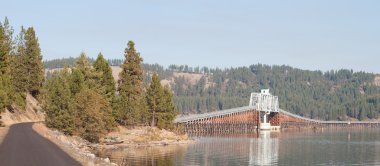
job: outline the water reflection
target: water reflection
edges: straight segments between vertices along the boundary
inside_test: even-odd
[[[255,142],[255,140],[251,138],[250,141],[250,145],[249,164],[250,166],[257,165],[273,165],[277,164],[278,158],[279,145],[279,141],[277,137],[271,138],[271,132],[269,131],[261,131],[259,135],[259,137]]]
[[[260,132],[259,134],[226,136],[220,137],[211,136],[209,137],[202,137],[198,138],[197,143],[188,145],[176,145],[151,147],[129,148],[125,149],[102,151],[97,154],[102,157],[109,157],[110,160],[120,165],[151,165],[155,166],[164,165],[202,165],[206,166],[211,165],[261,165],[273,165],[277,163],[278,157],[279,142],[277,136],[272,134],[269,132]]]
[[[316,132],[310,131],[303,132],[297,131],[293,132],[289,131],[285,132],[261,132],[257,134],[245,135],[204,136],[196,137],[197,143],[186,145],[177,145],[152,147],[132,148],[121,150],[102,151],[99,155],[102,157],[109,157],[110,160],[121,165],[162,165],[209,166],[214,165],[218,166],[241,165],[335,165],[380,165],[380,130],[352,130],[344,131],[337,130],[333,131]]]
[[[108,150],[98,152],[98,155],[102,157],[107,157],[113,162],[119,165],[124,166],[141,166],[145,165],[160,166],[170,166],[175,164],[177,160],[182,160],[181,155],[182,157],[187,148],[187,145],[171,145],[169,146],[163,146],[145,147],[131,148]]]

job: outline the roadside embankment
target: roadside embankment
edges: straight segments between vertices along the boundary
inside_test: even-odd
[[[5,111],[1,113],[1,119],[2,123],[6,126],[11,126],[12,124],[28,122],[35,122],[44,121],[45,118],[40,106],[37,100],[30,95],[28,94],[26,98],[26,105],[25,109],[22,109],[17,106],[13,106],[9,109],[5,109]]]
[[[41,108],[38,104],[38,101],[30,95],[28,93],[26,100],[26,105],[25,109],[20,109],[20,108],[16,106],[12,106],[11,109],[12,110],[6,109],[0,114],[1,118],[0,119],[1,123],[0,132],[0,145],[7,134],[10,126],[14,124],[28,122],[35,122],[44,121],[44,115],[41,110]]]

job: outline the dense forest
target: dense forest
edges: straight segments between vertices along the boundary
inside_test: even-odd
[[[36,98],[45,114],[45,122],[48,127],[56,129],[68,135],[78,135],[92,142],[97,142],[109,132],[114,130],[117,124],[130,127],[141,126],[149,126],[168,129],[174,129],[173,121],[178,112],[174,104],[172,91],[167,87],[161,86],[158,73],[146,74],[142,67],[143,60],[136,48],[133,41],[129,41],[125,49],[124,60],[120,62],[121,70],[117,83],[113,77],[111,67],[100,52],[95,60],[89,59],[83,51],[78,58],[69,58],[62,69],[51,73],[46,77],[41,51],[36,33],[32,26],[26,29],[22,27],[20,32],[15,38],[11,27],[6,17],[4,23],[0,22],[0,112],[7,110],[24,110],[27,96],[29,94]],[[149,83],[143,80],[151,80]]]
[[[349,118],[353,118],[361,120],[378,118],[380,110],[380,87],[374,83],[375,74],[343,69],[341,70],[332,70],[327,72],[303,70],[284,65],[280,66],[276,65],[270,66],[269,65],[257,64],[246,67],[227,68],[225,69],[202,67],[190,67],[186,65],[171,65],[166,68],[157,64],[142,64],[145,71],[159,73],[162,80],[168,80],[170,86],[175,95],[175,102],[179,111],[184,114],[193,113],[199,113],[225,109],[247,105],[250,93],[259,91],[261,87],[268,87],[273,95],[278,95],[281,108],[300,115],[316,119],[329,120],[346,120]],[[44,62],[46,67],[62,66],[66,62],[66,58],[65,59]],[[124,60],[109,60],[114,65],[118,66]],[[191,82],[192,77],[200,77],[195,82]],[[188,76],[177,74],[179,73],[188,73]],[[148,77],[145,81],[149,81]]]

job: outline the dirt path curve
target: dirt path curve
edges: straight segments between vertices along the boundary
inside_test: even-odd
[[[0,166],[11,166],[80,166],[81,164],[76,161],[63,151],[56,145],[50,141],[46,139],[34,131],[32,127],[33,123],[22,123],[20,124],[16,124],[11,126],[9,130],[0,147]]]

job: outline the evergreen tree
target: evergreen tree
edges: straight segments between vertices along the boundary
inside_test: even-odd
[[[11,103],[11,99],[12,89],[11,84],[10,63],[12,47],[12,38],[13,30],[10,26],[7,18],[6,17],[3,25],[0,21],[0,112],[6,107],[10,105]]]
[[[119,104],[118,117],[119,121],[127,125],[135,125],[141,123],[146,123],[147,117],[147,110],[145,101],[143,95],[143,70],[141,64],[143,60],[140,55],[135,49],[135,45],[133,41],[129,41],[128,46],[125,50],[125,59],[124,64],[121,65],[122,70],[119,77],[118,84],[118,91],[120,96],[118,103]]]
[[[100,52],[93,66],[97,72],[102,73],[102,76],[100,81],[102,86],[105,88],[105,95],[104,97],[111,103],[113,102],[115,94],[116,89],[115,85],[115,81],[112,74],[112,70],[107,61],[104,59],[102,54]]]
[[[99,94],[106,96],[105,93],[106,95],[105,87],[102,86],[102,79],[103,75],[102,73],[95,70],[92,65],[89,61],[85,53],[83,51],[75,64],[75,70],[79,70],[82,74],[84,79],[84,83],[83,86],[84,86],[95,91]]]
[[[174,123],[173,125],[174,120],[178,114],[178,112],[174,103],[173,96],[173,94],[168,86],[167,86],[163,88],[163,108],[159,115],[158,120],[157,127],[162,128],[169,129],[173,129],[174,127]]]
[[[92,90],[87,88],[83,88],[75,97],[75,121],[76,131],[81,137],[90,141],[91,142],[98,142],[100,138],[110,131],[115,127],[115,122],[112,116],[112,111],[111,107],[108,102],[99,94]]]
[[[68,79],[62,72],[54,74],[52,78],[48,80],[44,86],[42,97],[43,97],[42,103],[42,107],[46,114],[46,124],[48,127],[57,129],[67,134],[72,134],[75,129],[71,94]]]
[[[72,69],[72,72],[70,76],[70,88],[72,95],[74,95],[80,92],[84,85],[84,77],[81,71],[77,69]]]
[[[160,128],[171,129],[174,127],[173,122],[177,114],[177,113],[173,100],[173,95],[170,90],[169,87],[162,87],[159,77],[155,72],[152,77],[152,80],[150,85],[148,89],[147,88],[147,93],[146,97],[149,110],[152,112],[152,120],[151,125],[153,126],[158,125],[156,126]]]
[[[27,63],[27,57],[25,53],[25,35],[26,31],[22,26],[19,34],[16,39],[17,42],[15,52],[13,56],[11,58],[11,73],[12,93],[13,91],[12,97],[12,101],[14,101],[14,103],[22,108],[24,108],[26,104],[26,95],[27,89],[28,75],[26,61]]]
[[[7,18],[6,17],[4,23],[1,23],[0,21],[0,75],[8,75],[10,71],[10,60],[13,42],[12,39],[13,29],[10,27],[9,22]]]
[[[74,67],[80,71],[81,71],[84,76],[86,76],[86,79],[90,79],[88,78],[91,74],[88,73],[91,72],[92,69],[91,64],[88,59],[86,54],[83,52],[82,52],[77,60],[76,59],[75,65]]]
[[[8,86],[7,84],[4,76],[0,76],[0,112],[4,110],[4,108],[6,108],[10,101],[8,95],[7,90],[8,92],[7,86]]]
[[[26,63],[27,73],[27,91],[32,94],[32,96],[36,97],[40,92],[40,90],[42,87],[44,80],[44,69],[42,59],[41,51],[39,45],[38,40],[35,34],[33,27],[29,27],[31,28],[28,28],[25,34],[25,49],[26,61],[23,62]]]
[[[152,118],[151,122],[151,126],[155,126],[156,120],[157,122],[157,117],[155,116],[156,112],[162,111],[164,102],[163,100],[164,94],[163,89],[160,83],[160,80],[157,74],[158,73],[154,73],[152,77],[152,80],[150,85],[147,90],[147,96],[146,94],[147,104],[149,109],[151,113]]]
[[[11,69],[12,67],[11,73],[12,83],[14,86],[16,92],[26,92],[27,90],[27,79],[28,81],[27,74],[27,67],[25,63],[23,62],[27,61],[26,55],[25,52],[25,30],[22,26],[19,34],[16,39],[17,40],[16,51],[15,55],[11,58]]]

